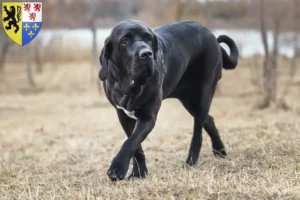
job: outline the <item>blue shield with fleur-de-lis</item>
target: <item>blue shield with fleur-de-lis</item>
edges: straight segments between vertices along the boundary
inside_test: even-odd
[[[23,3],[22,9],[23,7],[22,18],[22,46],[26,45],[27,44],[33,40],[38,34],[41,29],[42,25],[42,3],[40,2],[23,2],[22,5]]]
[[[3,17],[2,21],[3,27],[8,36],[16,43],[22,46],[26,45],[34,39],[38,34],[41,29],[42,25],[42,2],[2,2],[2,15]]]

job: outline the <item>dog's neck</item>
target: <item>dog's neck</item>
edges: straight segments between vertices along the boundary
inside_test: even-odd
[[[129,111],[130,111],[134,110],[137,105],[137,100],[142,93],[145,86],[146,85],[139,85],[135,83],[133,80],[130,84],[129,88],[127,89],[126,94],[122,93],[122,89],[121,91],[120,89],[122,97],[119,102],[119,106],[123,107],[124,108]]]
[[[121,91],[117,96],[114,101],[115,105],[117,108],[118,109],[123,110],[124,112],[127,116],[136,120],[137,119],[135,115],[135,111],[138,107],[138,99],[142,92],[143,88],[143,86],[139,86],[141,87],[140,92],[135,94],[136,95],[128,94],[123,94]]]
[[[114,91],[112,95],[112,99],[117,109],[121,109],[122,110],[130,117],[134,119],[136,119],[135,115],[134,114],[135,110],[139,107],[139,100],[142,95],[143,95],[144,89],[147,85],[149,81],[152,77],[147,77],[147,78],[143,83],[143,84],[136,82],[129,77],[125,77],[125,76],[121,74],[116,65],[112,62],[114,66],[110,69],[110,74],[108,78],[108,83],[109,81],[111,85],[114,85]],[[154,69],[154,74],[158,75],[157,74],[157,69]],[[127,88],[126,85],[130,85]]]

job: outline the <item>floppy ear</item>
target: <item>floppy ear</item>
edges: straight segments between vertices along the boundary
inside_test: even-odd
[[[153,43],[153,47],[152,47],[154,52],[154,56],[153,57],[157,66],[158,70],[162,73],[166,73],[167,71],[167,69],[164,63],[164,60],[163,53],[159,45],[157,37],[155,34],[153,34],[154,38]]]
[[[154,56],[153,57],[155,61],[157,57],[156,53],[157,55],[158,52],[158,45],[159,47],[157,37],[153,32],[153,42],[152,46],[153,44],[152,48],[154,52]]]
[[[102,48],[99,60],[100,60],[101,68],[99,73],[99,77],[102,81],[106,80],[106,79],[108,75],[108,60],[110,59],[112,52],[112,43],[110,39],[110,35],[108,38],[106,38],[104,47]]]

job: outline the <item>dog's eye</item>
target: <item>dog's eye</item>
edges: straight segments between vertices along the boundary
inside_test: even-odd
[[[129,40],[128,42],[128,39],[124,39],[120,42],[124,45],[128,44]]]
[[[152,42],[152,38],[150,36],[146,36],[146,41],[148,42]]]

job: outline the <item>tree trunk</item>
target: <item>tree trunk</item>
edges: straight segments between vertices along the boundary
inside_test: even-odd
[[[42,73],[43,71],[43,67],[41,55],[41,50],[40,45],[41,47],[41,41],[37,40],[37,37],[35,43],[36,45],[32,48],[34,48],[34,58],[33,56],[36,66],[36,72],[38,73]]]
[[[271,99],[272,95],[272,79],[271,70],[270,65],[271,67],[269,52],[269,48],[267,39],[267,35],[265,21],[265,2],[264,0],[260,0],[260,19],[261,33],[262,39],[265,55],[265,57],[263,69],[263,89],[264,87],[263,93],[263,97],[262,101],[260,105],[260,108],[265,108],[270,106]]]
[[[92,58],[91,65],[91,81],[94,82],[95,78],[96,61],[97,59],[97,41],[96,28],[93,22],[91,29],[92,33],[92,39],[93,37],[92,42],[92,55],[91,60]]]
[[[26,59],[26,70],[27,76],[29,83],[32,88],[35,88],[36,86],[33,76],[32,63],[32,54],[31,50],[32,52],[31,44],[27,44]]]
[[[211,4],[211,0],[206,0],[205,6],[206,10],[205,8],[206,12],[205,14],[206,16],[206,25],[207,27],[211,27],[212,25],[212,13]]]
[[[283,108],[284,109],[289,109],[285,99],[289,92],[289,90],[292,84],[292,82],[297,71],[297,53],[299,49],[299,41],[300,43],[299,36],[299,28],[298,21],[300,18],[299,14],[298,13],[299,5],[298,0],[294,0],[294,23],[293,21],[294,33],[293,41],[294,47],[294,55],[291,61],[290,65],[289,78],[287,82],[283,91],[282,95],[279,100],[279,107]]]
[[[258,88],[259,93],[261,94],[263,90],[263,88],[261,80],[261,71],[260,64],[258,60],[259,56],[258,55],[254,55],[253,58],[253,68],[252,66],[250,70],[251,76],[251,83]]]
[[[274,102],[276,102],[277,90],[277,81],[278,63],[278,55],[279,39],[279,35],[280,29],[279,31],[280,25],[280,19],[278,18],[279,19],[275,19],[274,25],[273,38],[274,43],[273,44],[273,50],[271,66],[271,75],[272,77],[271,82],[272,80],[271,87],[272,85],[271,92],[271,100]]]
[[[0,71],[3,71],[4,70],[5,60],[10,46],[10,42],[9,41],[5,41],[3,45],[2,44],[2,49],[0,57]]]
[[[182,5],[181,0],[176,0],[175,5],[175,21],[177,22],[181,21],[182,17]]]
[[[98,71],[100,67],[100,64],[98,59],[99,53],[98,55],[97,44],[97,33],[96,18],[96,14],[97,10],[95,6],[96,2],[95,0],[90,2],[90,13],[88,17],[88,18],[90,22],[90,27],[92,34],[92,45],[91,68],[91,80],[92,84],[95,84],[96,83],[99,94],[102,94],[102,88],[101,83],[98,77]],[[131,0],[130,5],[128,5],[128,8],[131,8],[133,4],[133,0],[132,2]],[[128,9],[128,15],[130,14],[129,11],[131,9]]]

